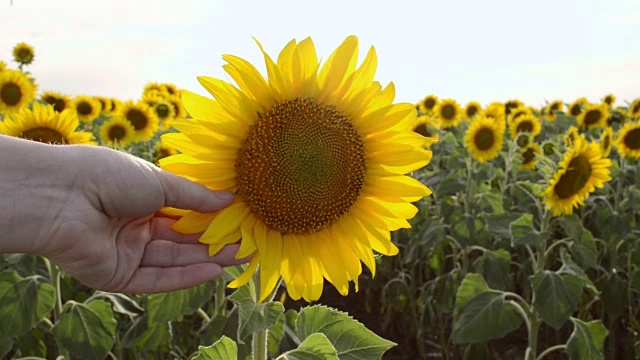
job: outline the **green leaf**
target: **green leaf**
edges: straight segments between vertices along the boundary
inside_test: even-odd
[[[571,252],[575,257],[578,263],[585,267],[595,267],[597,264],[597,254],[595,242],[592,234],[588,229],[584,229],[580,237],[573,242],[570,247]]]
[[[483,207],[486,212],[495,215],[500,215],[505,213],[504,206],[503,207],[504,196],[500,190],[493,188],[490,191],[482,193],[481,196]]]
[[[583,227],[582,222],[576,214],[572,214],[571,216],[566,216],[558,217],[557,220],[560,225],[564,231],[567,235],[569,237],[573,240],[578,240],[582,237],[583,231]]]
[[[313,333],[300,344],[298,348],[287,352],[278,357],[277,360],[339,360],[338,355],[336,350],[326,336],[321,333]]]
[[[14,339],[15,338],[12,337],[8,338],[2,338],[0,341],[0,358],[4,358],[5,355],[11,350],[13,346]]]
[[[43,282],[44,278],[37,276],[32,276],[25,278],[21,278],[13,271],[5,271],[0,273],[0,339],[22,335],[40,323],[44,318],[53,308],[55,300],[55,293],[53,287],[47,283]]]
[[[596,285],[601,292],[601,298],[604,304],[604,308],[611,318],[614,319],[621,315],[626,307],[627,301],[627,283],[615,273],[611,273],[608,277],[603,277]]]
[[[599,292],[595,285],[581,267],[574,262],[571,257],[564,248],[560,248],[560,255],[563,265],[558,271],[559,274],[566,273],[573,274],[581,279],[588,290],[595,294]]]
[[[271,356],[275,358],[279,352],[280,346],[281,341],[284,336],[285,328],[285,316],[279,316],[276,324],[271,327],[268,332],[267,345],[268,351]]]
[[[210,346],[207,347],[203,346],[198,346],[199,354],[193,357],[192,360],[237,360],[237,344],[233,340],[223,335],[220,339]]]
[[[272,302],[257,304],[248,286],[242,286],[230,296],[230,300],[238,306],[239,322],[237,337],[240,342],[244,341],[247,337],[256,332],[270,328],[276,324],[279,318],[284,312],[284,307],[282,303],[278,302]]]
[[[488,341],[492,339],[501,338],[520,327],[523,321],[516,305],[506,299],[504,294],[496,292],[483,292],[471,299],[462,309],[457,317],[454,317],[453,334],[453,341],[455,344],[468,343],[479,343]]]
[[[94,300],[86,304],[70,301],[64,306],[69,308],[56,322],[52,330],[52,333],[57,342],[73,356],[84,359],[104,359],[114,344],[116,323],[109,303],[103,300]]]
[[[359,360],[380,359],[384,352],[396,345],[396,344],[380,337],[352,318],[347,314],[325,306],[319,305],[303,308],[298,315],[296,321],[296,333],[301,340],[305,339],[316,333],[321,333],[325,335],[333,345],[337,351],[338,357],[342,360]]]
[[[145,315],[137,319],[125,334],[121,341],[123,347],[134,349],[138,354],[139,352],[152,350],[159,350],[168,351],[171,343],[172,337],[170,322],[149,324]]]
[[[211,298],[214,284],[213,282],[207,282],[195,287],[171,292],[148,295],[148,300],[145,306],[149,323],[162,323],[170,321],[177,321],[182,319],[184,315],[194,313],[200,306]]]
[[[539,231],[534,228],[533,221],[533,215],[529,214],[523,214],[522,216],[510,224],[510,233],[513,245],[538,245],[543,239]]]
[[[201,343],[207,343],[211,341],[211,339],[218,339],[222,336],[228,320],[227,316],[221,315],[215,315],[199,329],[197,333],[199,337]]]
[[[444,178],[442,182],[438,186],[436,189],[436,193],[440,196],[444,196],[448,194],[454,194],[458,192],[463,192],[466,188],[466,183],[463,177],[456,173],[457,172],[452,172],[451,174]]]
[[[503,214],[488,214],[484,217],[487,221],[488,227],[489,232],[497,236],[504,237],[511,237],[510,224],[520,218],[523,215],[520,213],[505,213]]]
[[[144,309],[138,305],[138,303],[127,295],[119,293],[113,293],[97,291],[93,295],[93,297],[102,297],[108,299],[112,304],[112,308],[115,312],[126,315],[132,318],[143,313],[144,313]]]
[[[496,251],[485,251],[483,255],[476,260],[473,265],[475,270],[483,275],[491,289],[506,290],[509,284],[510,266],[511,261],[509,252],[503,249],[500,249]]]
[[[572,317],[571,320],[574,325],[574,329],[566,344],[567,345],[566,352],[570,360],[595,360],[604,359],[604,358],[601,352],[605,339],[608,334],[607,330],[602,324],[600,320],[588,322],[584,322],[578,319]]]
[[[458,313],[462,308],[466,306],[470,300],[479,294],[484,292],[491,291],[481,274],[473,273],[468,273],[463,280],[457,291],[456,295],[455,304],[455,309]]]
[[[576,276],[568,273],[559,274],[549,271],[542,271],[535,274],[532,278],[532,285],[534,293],[534,299],[533,304],[536,310],[545,323],[558,330],[570,317],[572,313],[576,310],[583,286],[583,281]]]
[[[485,223],[482,218],[466,214],[459,215],[451,220],[452,226],[452,231],[455,238],[462,246],[481,245],[482,243],[482,237],[490,237]]]

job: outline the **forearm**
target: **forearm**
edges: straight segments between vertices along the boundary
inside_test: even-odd
[[[69,153],[64,146],[49,145],[0,135],[0,253],[39,253],[41,249],[47,245],[47,240],[52,238],[60,224],[55,222],[56,216],[68,203],[76,174],[70,172],[75,168],[69,165]]]

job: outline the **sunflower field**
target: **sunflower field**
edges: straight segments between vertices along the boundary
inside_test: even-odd
[[[14,46],[14,68],[0,60],[0,134],[62,146],[104,146],[131,154],[215,190],[234,190],[237,199],[225,210],[210,214],[167,208],[162,212],[177,219],[172,229],[182,233],[199,234],[213,256],[227,244],[240,243],[238,258],[253,255],[248,265],[227,267],[222,278],[192,288],[165,293],[133,295],[100,291],[84,286],[47,258],[31,254],[0,254],[0,358],[15,359],[417,359],[640,359],[640,98],[619,100],[612,93],[595,102],[580,98],[532,106],[515,99],[483,105],[473,100],[462,107],[457,100],[429,94],[415,104],[394,103],[395,88],[373,81],[378,57],[372,47],[358,67],[357,37],[348,37],[323,63],[319,61],[311,38],[289,42],[274,61],[264,50],[267,79],[247,60],[224,54],[225,70],[236,84],[204,76],[197,78],[212,97],[202,96],[168,83],[149,82],[136,100],[87,95],[71,96],[41,87],[27,68],[36,59],[35,50],[25,42]]]

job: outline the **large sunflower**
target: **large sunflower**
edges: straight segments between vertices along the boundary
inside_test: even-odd
[[[478,116],[475,121],[473,121],[467,130],[464,139],[465,144],[472,157],[480,162],[485,162],[496,158],[502,148],[504,136],[503,131],[499,124],[492,119],[487,118],[483,116]]]
[[[636,98],[631,104],[628,109],[628,110],[627,114],[629,118],[635,119],[639,119],[640,117],[640,98]]]
[[[99,101],[90,96],[84,95],[79,95],[74,100],[74,108],[77,114],[78,118],[81,122],[90,122],[97,118],[100,114],[101,110],[101,105]]]
[[[247,283],[260,264],[260,302],[275,288],[280,274],[292,299],[317,300],[323,291],[323,276],[346,296],[351,280],[357,285],[362,261],[375,276],[375,262],[372,250],[385,255],[394,255],[399,251],[390,240],[390,231],[410,226],[407,221],[418,212],[411,203],[431,193],[422,183],[404,174],[425,166],[431,158],[431,152],[423,148],[424,138],[410,130],[417,118],[413,104],[392,104],[396,92],[392,83],[383,89],[379,82],[373,80],[377,64],[375,49],[371,48],[361,65],[357,69],[358,39],[351,35],[320,66],[312,39],[289,42],[275,61],[263,50],[268,76],[267,81],[251,63],[233,55],[224,55],[225,70],[236,83],[237,87],[219,79],[199,77],[199,82],[215,97],[215,101],[183,90],[183,100],[192,120],[176,120],[172,123],[181,133],[164,134],[161,140],[183,152],[159,161],[164,169],[183,175],[212,189],[234,191],[236,195],[235,203],[218,213],[206,214],[187,212],[174,226],[177,231],[193,233],[204,231],[199,241],[210,244],[210,254],[214,254],[227,244],[242,241],[237,257],[254,254],[247,270],[229,285],[235,288]]]
[[[159,125],[159,120],[152,108],[145,103],[140,101],[136,103],[132,101],[126,101],[116,116],[126,119],[134,127],[135,131],[133,142],[138,142],[147,141],[153,138],[154,134],[158,131]]]
[[[611,160],[603,157],[598,144],[580,139],[566,153],[548,187],[541,194],[548,209],[552,210],[555,216],[564,215],[571,215],[574,207],[578,208],[580,204],[584,206],[584,200],[597,188],[602,188],[605,182],[611,180],[610,173]]]
[[[29,45],[23,42],[15,45],[13,52],[14,60],[19,63],[23,65],[27,65],[32,63],[34,59],[35,55],[34,48]]]
[[[434,109],[434,115],[439,122],[441,127],[444,129],[457,126],[460,122],[462,118],[462,112],[459,105],[456,100],[452,99],[443,99],[438,102]]]
[[[41,100],[53,106],[54,110],[58,112],[61,112],[67,109],[74,109],[74,105],[72,99],[68,95],[64,95],[59,92],[49,91],[44,91],[43,95],[41,96]]]
[[[437,96],[433,94],[428,94],[430,95],[425,96],[420,103],[420,110],[425,113],[430,113],[434,111],[435,107],[438,103],[438,98]]]
[[[563,107],[563,102],[560,100],[555,100],[550,103],[545,107],[544,112],[544,118],[549,121],[555,121],[557,117],[557,112],[561,112]]]
[[[541,154],[541,149],[538,143],[530,143],[526,148],[522,149],[520,154],[522,155],[523,159],[522,163],[519,170],[532,170],[536,168],[537,162],[536,158],[536,154]]]
[[[466,104],[464,111],[465,118],[469,121],[473,121],[477,115],[478,116],[482,112],[482,107],[480,103],[476,101],[471,101]]]
[[[30,103],[35,98],[36,88],[27,77],[21,72],[17,70],[5,70],[0,73],[0,113],[11,113],[20,111],[20,109]]]
[[[601,127],[605,126],[607,118],[609,117],[609,112],[607,104],[590,104],[585,107],[582,113],[578,116],[577,120],[580,127],[588,129],[591,128]]]
[[[600,145],[603,158],[604,157],[608,157],[610,154],[612,148],[613,140],[613,129],[610,127],[606,127],[604,131],[602,133],[600,139]]]
[[[92,133],[76,131],[79,122],[77,117],[73,110],[66,110],[61,113],[56,112],[52,106],[48,104],[45,105],[35,102],[32,110],[25,107],[18,113],[15,113],[4,119],[4,122],[0,122],[0,133],[7,135],[45,143],[60,144],[86,144],[95,145]]]
[[[102,143],[108,146],[124,148],[129,147],[134,140],[135,132],[133,125],[123,117],[119,116],[120,117],[114,117],[105,121],[100,128],[100,139]]]
[[[510,130],[511,138],[514,139],[516,138],[518,133],[523,132],[527,132],[533,137],[537,136],[541,131],[542,127],[538,118],[531,114],[530,114],[520,116],[510,124]]]
[[[616,138],[615,144],[619,154],[623,157],[636,159],[640,157],[640,122],[637,122],[632,123],[628,122],[619,130],[617,140]]]
[[[576,99],[573,103],[567,106],[567,110],[568,114],[572,116],[577,118],[582,112],[584,107],[589,104],[588,100],[584,97],[579,97],[581,98]]]

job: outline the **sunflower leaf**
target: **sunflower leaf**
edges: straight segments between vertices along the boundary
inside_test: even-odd
[[[44,282],[44,278],[37,276],[33,276],[22,278],[14,271],[5,271],[0,273],[0,339],[5,339],[21,335],[30,330],[43,320],[47,313],[53,309],[55,298],[55,293],[53,287],[49,284]]]
[[[284,312],[284,307],[282,303],[278,302],[272,302],[257,304],[249,289],[248,284],[240,288],[230,296],[230,300],[238,306],[239,321],[238,323],[237,338],[241,343],[252,334],[259,331],[268,329],[277,324],[279,319]]]
[[[540,271],[531,278],[534,295],[533,305],[536,310],[545,323],[558,330],[569,319],[571,315],[577,308],[578,302],[583,289],[584,283],[579,277],[572,274],[566,273],[559,274],[551,271]]]
[[[482,273],[491,289],[506,290],[509,284],[510,278],[509,279],[511,258],[509,252],[503,249],[494,251],[486,250],[484,254],[474,261],[473,266],[476,272]]]
[[[122,338],[121,343],[123,347],[133,349],[137,353],[142,353],[143,351],[156,350],[168,351],[172,338],[171,328],[169,322],[149,324],[145,315],[137,318]]]
[[[347,314],[325,306],[319,305],[303,308],[300,312],[296,320],[296,334],[302,340],[306,339],[316,333],[320,333],[324,334],[335,348],[339,359],[344,360],[351,360],[380,359],[385,352],[396,344],[380,337],[352,318]]]
[[[543,241],[543,237],[540,232],[535,229],[533,223],[533,215],[529,214],[524,214],[510,224],[510,232],[512,241],[512,245],[516,246],[519,245],[537,245]]]
[[[232,340],[226,336],[222,336],[221,338],[210,346],[207,347],[203,346],[199,346],[198,350],[198,354],[191,359],[194,360],[237,360],[237,344]]]
[[[184,315],[194,313],[204,303],[211,298],[214,286],[214,282],[207,282],[201,285],[187,289],[163,293],[149,295],[145,307],[149,323],[163,323],[169,321],[176,321],[181,320]]]
[[[57,320],[51,332],[58,343],[75,357],[85,359],[104,359],[112,347],[115,341],[115,335],[116,321],[113,316],[113,312],[109,303],[103,300],[94,300],[86,304],[71,301],[67,303],[68,310]]]
[[[463,280],[457,291],[456,295],[455,304],[455,308],[456,312],[458,312],[467,305],[470,300],[479,294],[490,290],[482,275],[483,274],[472,273],[468,273]]]
[[[604,341],[608,334],[608,330],[603,326],[601,321],[584,322],[578,319],[572,317],[571,320],[574,325],[574,329],[566,344],[567,345],[566,352],[570,360],[595,360],[604,359],[603,355],[601,351],[604,344]]]
[[[509,333],[519,328],[523,321],[523,319],[516,306],[510,301],[506,300],[505,295],[498,292],[482,292],[470,300],[461,310],[454,319],[453,332],[453,341],[455,344],[468,343],[479,343],[503,337]]]
[[[295,349],[287,352],[278,357],[277,360],[339,360],[338,355],[336,350],[327,337],[321,333],[314,333],[308,337]]]

